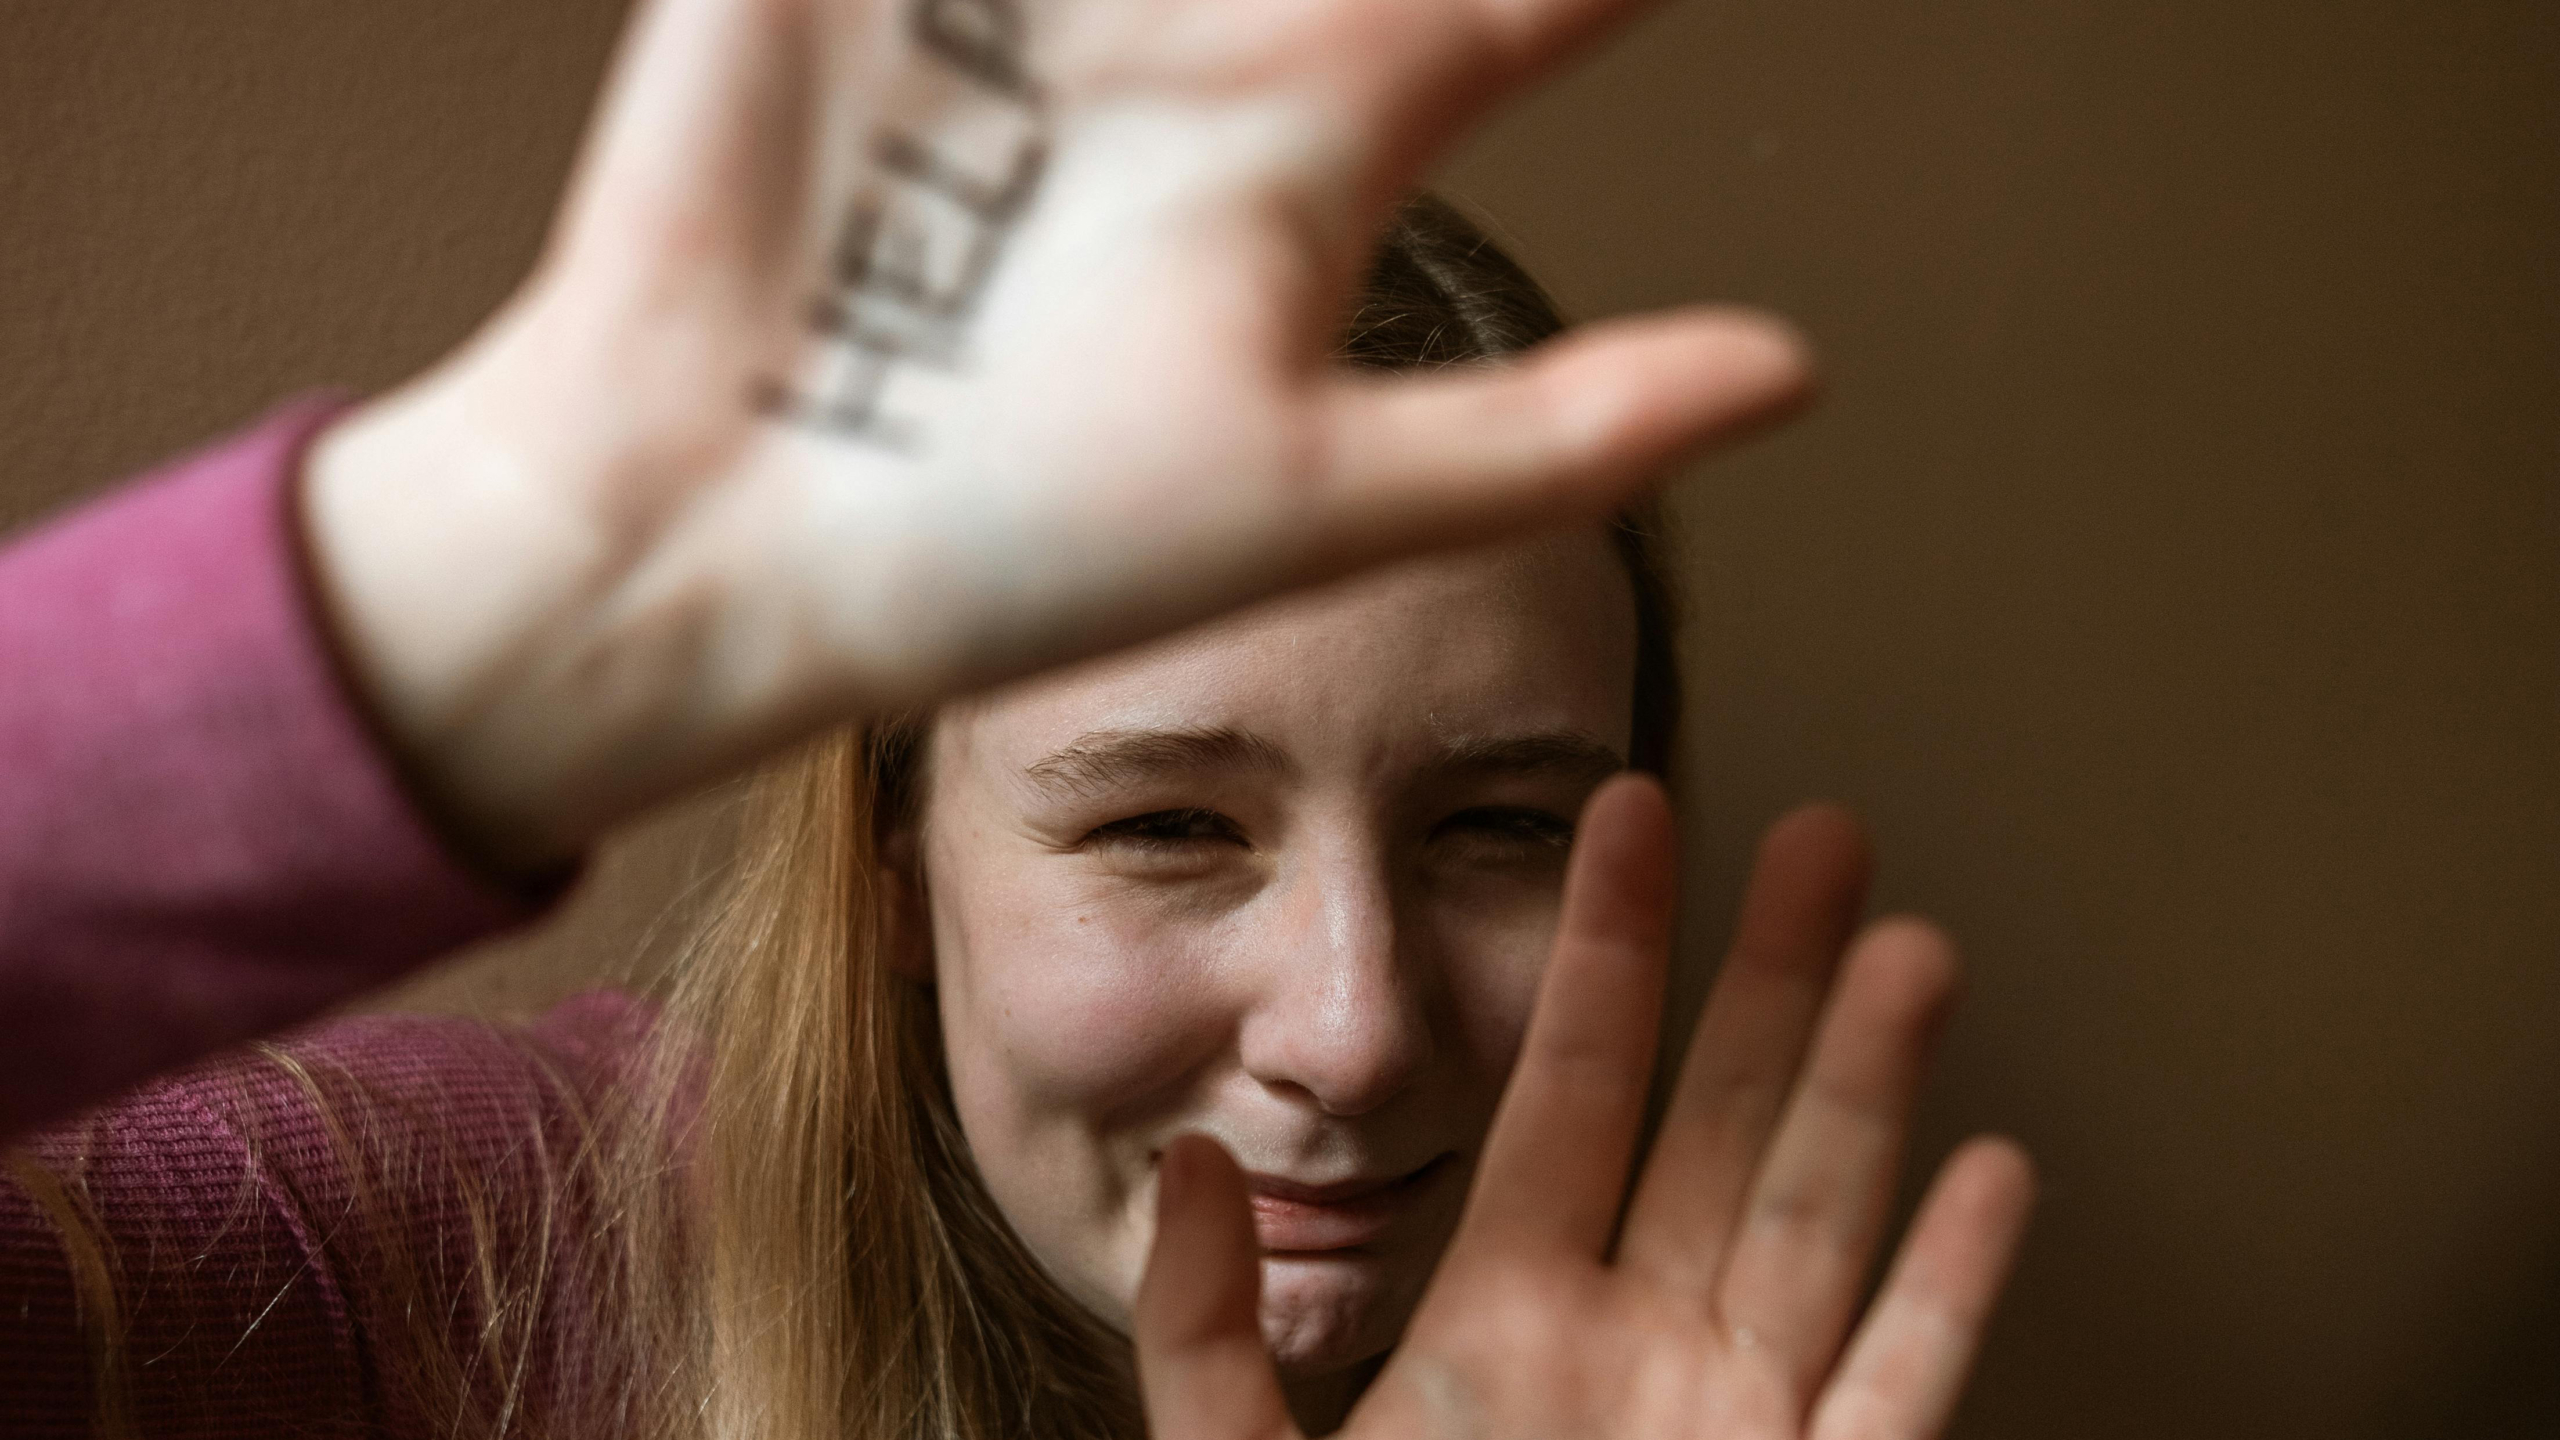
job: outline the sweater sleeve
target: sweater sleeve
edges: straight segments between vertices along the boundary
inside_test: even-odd
[[[335,1019],[253,1053],[234,1053],[150,1082],[73,1121],[32,1135],[0,1179],[0,1436],[72,1440],[117,1417],[131,1434],[235,1440],[257,1437],[435,1437],[476,1433],[507,1409],[546,1415],[610,1369],[589,1286],[597,1238],[585,1156],[601,1106],[640,1060],[654,1016],[646,1006],[609,990],[577,997],[523,1029],[452,1017],[381,1015]]]
[[[296,1022],[465,942],[531,917],[541,902],[490,883],[449,850],[411,801],[338,671],[302,560],[294,486],[305,447],[337,411],[329,400],[291,404],[254,428],[27,533],[0,551],[0,1142],[218,1049]]]

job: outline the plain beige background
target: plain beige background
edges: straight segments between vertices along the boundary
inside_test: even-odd
[[[1883,902],[1942,916],[1969,945],[1974,987],[1925,1122],[1930,1146],[1985,1125],[2026,1137],[2050,1172],[2050,1200],[1960,1432],[1977,1438],[2560,1435],[2560,524],[2560,6],[2506,4],[1730,0],[1666,12],[1481,137],[1445,173],[1582,315],[1711,296],[1762,302],[1800,318],[1825,354],[1830,398],[1805,424],[1691,483],[1693,928],[1704,965],[1756,827],[1801,796],[1851,800],[1880,832]],[[0,512],[16,523],[322,382],[377,388],[428,362],[501,296],[531,256],[620,14],[611,0],[17,0],[0,10]],[[527,998],[636,943],[712,843],[680,819],[612,858],[556,933],[482,959],[482,997]]]

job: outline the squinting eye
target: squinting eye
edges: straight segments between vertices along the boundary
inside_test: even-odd
[[[1095,828],[1086,838],[1088,842],[1145,851],[1174,852],[1211,844],[1244,845],[1244,838],[1234,823],[1216,812],[1197,807],[1153,812],[1117,821]]]
[[[1575,834],[1573,823],[1549,812],[1521,807],[1478,807],[1456,812],[1441,823],[1440,832],[1452,832],[1478,843],[1490,842],[1525,849],[1535,848],[1561,851],[1569,849]]]

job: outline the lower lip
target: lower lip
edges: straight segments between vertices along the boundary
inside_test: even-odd
[[[1317,1203],[1259,1194],[1250,1197],[1257,1238],[1265,1252],[1299,1254],[1342,1251],[1377,1242],[1412,1206],[1442,1166],[1438,1160],[1383,1188],[1338,1201]]]

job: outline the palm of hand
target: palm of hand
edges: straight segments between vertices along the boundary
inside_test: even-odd
[[[1916,921],[1881,924],[1850,945],[1865,865],[1854,827],[1835,812],[1806,811],[1779,825],[1765,844],[1734,951],[1717,982],[1653,1149],[1620,1215],[1650,1068],[1674,881],[1667,807],[1656,786],[1620,780],[1592,800],[1576,843],[1556,953],[1459,1230],[1401,1344],[1340,1431],[1343,1436],[1435,1440],[1925,1440],[1944,1427],[2020,1231],[2033,1187],[2023,1157],[2004,1141],[1974,1141],[1944,1165],[1873,1305],[1858,1305],[1868,1262],[1882,1238],[1910,1104],[1954,979],[1944,939]],[[1156,1243],[1136,1312],[1140,1362],[1153,1432],[1167,1440],[1292,1440],[1298,1430],[1284,1406],[1256,1323],[1257,1253],[1238,1174],[1213,1143],[1190,1139],[1166,1151]]]
[[[1399,554],[1606,514],[1678,456],[1765,419],[1802,388],[1795,347],[1765,323],[1702,312],[1598,325],[1509,366],[1378,380],[1325,363],[1373,238],[1402,190],[1457,127],[1638,0],[1056,0],[1018,12],[994,0],[655,0],[638,21],[543,265],[492,326],[435,373],[340,425],[312,462],[313,546],[354,668],[413,771],[456,826],[502,860],[569,853],[618,818],[826,722],[944,696],[1146,637],[1277,590]],[[1018,75],[914,43],[931,18],[993,54],[1020,39]]]
[[[1712,1436],[1748,1440],[1796,1435],[1800,1429],[1788,1381],[1768,1354],[1718,1325],[1704,1307],[1658,1291],[1598,1276],[1516,1278],[1501,1294],[1458,1301],[1464,1312],[1443,1326],[1419,1323],[1363,1403],[1347,1435],[1447,1436],[1447,1440],[1544,1440],[1559,1436]]]
[[[568,248],[608,257],[563,263],[561,273],[631,274],[639,298],[564,279],[568,300],[640,320],[555,327],[603,337],[616,353],[545,372],[632,371],[631,356],[686,356],[632,378],[634,428],[588,494],[661,558],[645,579],[659,589],[765,596],[739,623],[811,638],[824,660],[794,673],[838,702],[907,701],[1110,645],[1396,549],[1500,529],[1527,511],[1600,513],[1706,408],[1717,422],[1766,402],[1769,374],[1699,375],[1692,361],[1735,340],[1729,329],[1676,322],[1599,346],[1601,366],[1633,389],[1594,400],[1590,364],[1395,386],[1359,382],[1325,365],[1344,300],[1387,205],[1436,137],[1561,39],[1552,16],[1497,45],[1481,3],[1053,4],[1033,8],[929,3],[807,15],[805,41],[741,63],[726,89],[785,89],[763,70],[811,54],[905,53],[881,83],[881,107],[708,114],[683,127],[697,147],[600,167],[641,178],[601,192]],[[908,162],[802,174],[795,186],[723,156],[837,152],[848,128]],[[779,378],[799,424],[774,426],[734,402],[749,383]],[[704,388],[696,360],[718,354],[737,383]],[[668,468],[666,454],[730,456],[702,473]],[[901,46],[900,31],[967,37]]]

